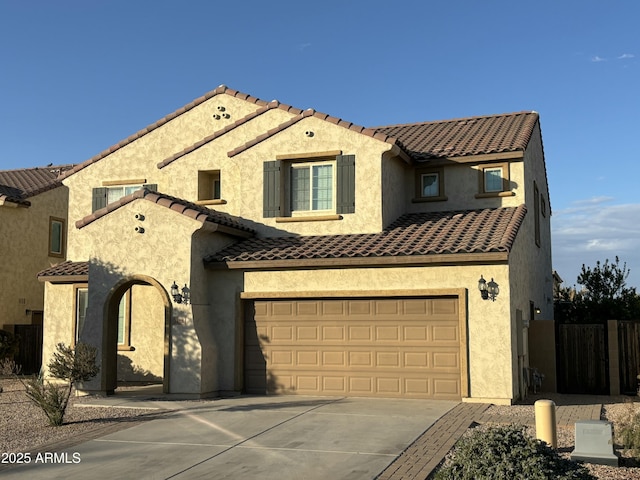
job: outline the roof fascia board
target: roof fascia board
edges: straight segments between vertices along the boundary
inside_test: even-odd
[[[57,284],[80,283],[86,283],[89,279],[89,275],[53,275],[49,276],[39,276],[38,279],[41,282],[48,282]]]
[[[474,155],[450,157],[443,157],[430,159],[426,159],[430,165],[435,165],[451,163],[459,163],[463,164],[476,163],[483,163],[497,161],[503,161],[507,160],[520,161],[524,160],[524,151],[518,150],[520,151]]]
[[[443,254],[387,257],[328,258],[314,259],[274,260],[249,261],[217,262],[205,263],[205,267],[212,270],[227,269],[252,270],[275,269],[328,268],[355,267],[377,267],[443,265],[502,263],[508,262],[509,252],[491,252],[487,253]]]
[[[465,298],[467,289],[463,288],[458,288],[448,289],[426,289],[376,290],[372,291],[362,290],[354,290],[308,291],[290,291],[268,292],[240,292],[240,298],[248,300],[255,299],[271,299],[294,298],[330,298],[353,297],[415,297],[436,296],[440,297],[444,296]]]

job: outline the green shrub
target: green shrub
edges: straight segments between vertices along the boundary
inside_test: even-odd
[[[462,438],[455,446],[452,454],[434,476],[438,480],[465,480],[498,479],[510,480],[517,479],[563,480],[576,479],[595,479],[586,468],[577,463],[559,456],[557,452],[545,443],[527,436],[523,427],[513,426],[501,426],[475,430],[469,435]]]
[[[614,431],[615,433],[616,439],[620,445],[629,450],[636,459],[640,458],[640,412],[636,412],[635,403],[629,401],[627,414],[620,420],[616,423]]]
[[[53,426],[58,426],[62,425],[73,386],[79,382],[89,380],[97,375],[99,368],[96,363],[96,348],[83,343],[78,343],[74,349],[63,344],[59,343],[53,357],[48,365],[51,375],[57,379],[64,380],[66,384],[57,384],[45,381],[42,375],[31,379],[25,383],[26,394],[32,402],[41,408]]]

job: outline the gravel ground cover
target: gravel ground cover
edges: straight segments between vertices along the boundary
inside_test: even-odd
[[[0,396],[0,452],[32,453],[69,448],[79,443],[156,418],[166,412],[157,410],[93,407],[82,407],[83,398],[72,398],[65,419],[65,424],[60,427],[51,427],[41,410],[31,403],[24,393],[24,388],[20,381],[12,379],[0,379],[0,387],[4,388]],[[621,467],[614,467],[586,464],[590,471],[598,479],[621,480],[640,480],[640,464],[618,445],[614,445],[615,450],[621,458]],[[640,411],[640,402],[630,402],[628,398],[616,398],[603,405],[602,418],[613,422],[614,427],[630,413]],[[534,415],[534,405],[494,406],[487,410],[488,414],[501,417],[508,416],[512,419],[512,423],[526,425]],[[558,428],[558,449],[561,455],[569,457],[574,447],[574,428]],[[528,425],[527,430],[530,435],[535,436],[535,428]],[[563,404],[563,399],[551,397],[558,405]],[[475,428],[487,428],[482,426]]]
[[[620,458],[620,467],[591,464],[584,464],[597,479],[622,480],[640,480],[640,463],[634,459],[630,453],[614,442],[614,450]],[[610,403],[603,404],[601,419],[613,422],[614,435],[616,426],[631,414],[640,412],[640,403],[634,401],[633,397],[617,397],[611,398]],[[488,415],[508,416],[514,419],[512,423],[526,425],[530,419],[535,417],[534,405],[492,406],[487,410]],[[564,458],[569,458],[575,446],[575,428],[557,428],[558,442],[558,451]],[[553,395],[544,397],[554,400],[557,405],[561,405],[564,400],[559,395],[556,399]],[[535,427],[529,425],[525,428],[529,435],[535,437]]]
[[[4,390],[0,395],[0,453],[34,453],[48,450],[48,446],[56,444],[57,450],[61,441],[66,448],[86,440],[135,425],[140,422],[147,421],[162,414],[157,410],[91,407],[78,407],[82,402],[81,398],[72,397],[65,418],[65,424],[59,427],[50,426],[44,413],[29,400],[20,381],[12,379],[0,379],[0,386]]]

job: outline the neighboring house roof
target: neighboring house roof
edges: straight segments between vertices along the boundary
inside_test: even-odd
[[[426,262],[425,256],[433,256],[432,261],[442,260],[441,255],[509,253],[526,212],[525,204],[517,207],[461,211],[407,214],[401,217],[381,233],[340,235],[254,238],[237,243],[212,256],[205,258],[205,262],[213,267],[241,268],[241,264],[298,260],[345,259],[370,259],[367,264],[376,265],[384,256],[393,259],[390,263],[414,263],[416,255]]]
[[[54,279],[60,281],[67,279],[78,281],[87,281],[89,272],[89,262],[78,262],[66,261],[39,272],[37,276],[40,281],[50,281]]]
[[[208,222],[219,226],[218,230],[223,230],[230,234],[243,237],[248,237],[254,235],[254,230],[248,227],[239,219],[229,214],[212,210],[206,207],[195,204],[179,198],[170,196],[162,193],[150,191],[146,188],[141,188],[132,194],[125,196],[101,209],[97,210],[91,214],[76,222],[76,227],[80,229],[103,217],[125,205],[139,199],[143,199],[165,207],[203,223]]]
[[[386,126],[376,127],[375,130],[396,138],[400,141],[411,156],[417,159],[442,158],[508,152],[524,151],[539,120],[538,112],[519,112],[506,114],[472,117],[449,120]]]
[[[31,204],[27,199],[34,196],[62,185],[59,179],[64,172],[73,168],[73,165],[61,165],[57,166],[51,166],[20,169],[0,171],[0,200],[16,203],[27,206]]]

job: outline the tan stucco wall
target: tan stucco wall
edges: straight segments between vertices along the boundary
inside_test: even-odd
[[[44,306],[44,285],[35,278],[38,272],[65,260],[63,257],[49,257],[49,217],[63,218],[66,222],[68,191],[67,187],[60,187],[29,198],[32,205],[28,208],[17,208],[6,206],[0,206],[0,243],[2,247],[0,253],[0,329],[5,329],[7,325],[31,323],[31,317],[26,311],[42,311]]]
[[[134,350],[126,350],[118,349],[118,370],[117,377],[118,381],[153,381],[162,380],[164,373],[164,307],[161,296],[155,287],[146,285],[133,285],[131,289],[131,317],[129,337],[130,345]]]
[[[47,283],[45,290],[45,310],[46,316],[43,325],[43,368],[46,368],[58,343],[63,343],[66,345],[72,345],[74,341],[74,323],[75,319],[74,306],[75,286],[72,284],[53,284]]]
[[[511,338],[508,269],[507,265],[479,265],[475,266],[446,266],[364,269],[309,270],[262,272],[246,272],[244,286],[245,292],[262,293],[276,292],[343,291],[359,291],[379,294],[387,290],[431,290],[435,292],[442,289],[468,288],[468,325],[470,396],[474,399],[488,399],[509,403],[513,397],[511,382],[513,366],[511,351],[512,342]],[[488,280],[493,277],[500,286],[500,294],[495,302],[482,300],[477,285],[481,274]]]
[[[193,145],[208,136],[258,109],[259,105],[228,95],[217,95],[171,120],[163,125],[129,144],[115,151],[110,155],[68,177],[64,182],[69,188],[69,216],[71,223],[91,214],[92,198],[92,188],[101,187],[103,181],[142,180],[146,183],[157,184],[159,191],[190,200],[197,200],[189,194],[197,187],[197,172],[188,171],[191,181],[185,184],[180,181],[173,181],[171,177],[176,169],[172,168],[158,169],[157,164]],[[72,240],[69,250],[69,258],[80,258],[76,251],[76,246],[83,241],[71,224],[70,233]],[[219,113],[216,108],[221,105],[225,107],[225,112],[230,113],[231,119],[214,120],[213,115]],[[239,129],[236,135],[245,135],[243,143],[249,138],[254,138],[245,130],[241,134]],[[282,118],[281,114],[268,112],[272,120]],[[226,156],[227,151],[225,146],[221,151]]]
[[[512,195],[481,198],[475,198],[479,191],[479,182],[480,170],[486,163],[479,164],[467,163],[448,163],[443,165],[444,183],[444,193],[448,200],[441,201],[413,203],[411,200],[415,198],[415,169],[406,169],[404,183],[407,187],[404,193],[404,201],[408,211],[417,212],[464,210],[518,206],[524,202],[525,195],[524,184],[524,165],[522,159],[513,159],[509,164],[509,175]],[[488,164],[502,164],[506,162],[500,161],[492,162]]]
[[[193,244],[202,243],[195,255],[191,249],[193,233],[203,227],[201,223],[155,203],[139,199],[84,227],[84,242],[76,244],[75,253],[80,258],[89,258],[89,302],[85,326],[80,339],[97,347],[101,358],[105,332],[104,319],[105,305],[112,290],[125,282],[143,279],[158,281],[160,287],[145,287],[154,291],[149,297],[149,304],[146,309],[153,321],[152,343],[158,341],[158,325],[164,326],[162,294],[167,295],[174,280],[181,288],[186,283],[193,288],[194,305],[171,304],[171,325],[170,329],[172,358],[169,371],[170,391],[176,393],[207,393],[201,391],[202,351],[198,328],[207,321],[193,316],[208,302],[196,288],[203,283],[204,268],[192,270],[192,259],[197,258],[200,263],[205,249],[210,253],[233,241],[228,236],[220,234],[202,234],[207,238]],[[60,330],[60,325],[73,324],[74,314],[65,305],[73,303],[73,291],[60,290],[61,286],[48,284],[51,293],[60,291],[59,297],[47,312],[55,337],[69,337]],[[142,360],[144,348],[134,344],[141,368],[158,370],[157,352],[152,354],[154,361]],[[86,390],[105,390],[104,378],[100,377],[85,385]],[[46,342],[44,354],[45,363],[50,356],[55,342]],[[142,234],[135,232],[135,226],[143,226],[146,231]],[[134,218],[140,212],[145,220],[141,222]],[[135,315],[132,322],[132,343],[135,326]]]
[[[226,205],[215,208],[249,219],[257,220],[265,225],[254,225],[261,235],[272,236],[291,234],[308,235],[379,232],[382,228],[381,165],[382,154],[390,149],[391,145],[314,117],[307,117],[294,125],[232,158],[238,168],[234,193],[225,193]],[[276,155],[300,154],[303,159],[305,154],[336,151],[338,150],[346,155],[351,154],[355,155],[356,205],[354,214],[344,214],[341,220],[310,222],[282,223],[273,218],[263,218],[263,162],[276,159]],[[314,133],[311,137],[306,135],[307,130]]]

